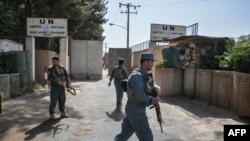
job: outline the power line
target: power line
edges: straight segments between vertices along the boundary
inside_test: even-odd
[[[185,4],[194,3],[201,2],[212,1],[210,0],[193,0],[191,1],[184,1],[180,2],[182,1],[176,2],[165,2],[161,3],[147,4],[143,5],[144,7],[148,6],[146,7],[151,6],[161,6],[165,5],[178,4]]]
[[[121,14],[124,13],[128,14],[127,15],[127,48],[129,48],[129,27],[130,23],[129,25],[130,20],[129,22],[130,18],[129,19],[130,16],[128,15],[133,14],[137,14],[137,10],[136,12],[130,12],[130,7],[133,7],[135,9],[138,7],[140,7],[140,5],[133,5],[130,3],[125,4],[119,3],[119,7],[124,6],[126,6],[127,10],[126,12],[121,11]]]

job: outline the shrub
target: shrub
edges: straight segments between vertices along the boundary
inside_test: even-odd
[[[233,44],[231,40],[228,40],[227,44],[226,44],[227,49],[222,55],[218,56],[215,57],[218,59],[219,59],[219,67],[224,70],[237,71],[246,73],[250,73],[250,69],[249,71],[250,65],[250,49],[248,45],[250,43],[246,42],[250,39],[246,39],[246,41],[240,43],[238,42],[235,43],[237,44]],[[246,43],[248,44],[245,44]],[[242,46],[239,46],[240,45]]]
[[[155,68],[164,68],[167,61],[165,58],[163,61],[158,61],[156,65],[155,64]]]
[[[34,91],[39,90],[41,90],[43,88],[42,85],[37,82],[34,82],[33,85],[33,89]]]

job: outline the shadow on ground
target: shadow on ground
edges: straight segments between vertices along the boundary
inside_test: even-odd
[[[24,139],[26,140],[30,140],[34,139],[37,135],[42,133],[46,133],[50,131],[53,131],[53,137],[54,137],[56,133],[60,130],[64,130],[63,129],[59,127],[61,126],[60,124],[56,125],[58,122],[59,124],[60,118],[54,120],[48,119],[46,120],[36,127],[35,127],[31,129],[26,132],[25,131],[25,135],[29,135]]]
[[[22,128],[19,130],[23,131],[27,131],[26,134],[29,135],[24,139],[28,140],[30,140],[33,138],[38,134],[52,130],[55,133],[59,130],[61,125],[56,125],[60,120],[61,119],[53,120],[49,120],[49,111],[48,113],[49,106],[49,102],[50,104],[49,98],[44,98],[50,95],[47,93],[41,93],[39,94],[27,94],[21,97],[16,98],[9,101],[5,101],[8,103],[2,107],[3,109],[3,113],[0,117],[0,140],[5,138],[5,136],[8,136],[7,131],[12,129],[12,128],[16,126]],[[79,111],[77,111],[69,105],[66,105],[66,109],[72,113],[76,113]],[[32,129],[28,130],[28,132],[27,130],[28,126],[42,122],[40,125]],[[58,109],[58,104],[56,108],[55,110]],[[43,120],[46,119],[45,121]]]
[[[121,121],[124,117],[125,116],[123,112],[119,110],[114,110],[114,111],[110,113],[108,112],[106,112],[107,118],[108,116],[111,120],[112,119],[117,122]]]
[[[183,96],[177,96],[175,97],[161,97],[159,101],[161,103],[167,103],[171,105],[175,105],[180,107],[197,116],[201,118],[211,117],[214,118],[233,118],[234,120],[248,124],[250,123],[250,118],[239,117],[229,110],[224,109],[215,107],[198,101],[193,99],[188,98]]]

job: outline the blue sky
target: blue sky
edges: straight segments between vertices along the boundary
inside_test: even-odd
[[[140,5],[141,7],[135,9],[131,8],[130,11],[133,12],[137,12],[137,14],[130,14],[130,39],[129,46],[135,45],[141,43],[150,39],[150,27],[152,23],[158,24],[162,24],[179,25],[188,26],[198,22],[198,35],[210,36],[215,37],[238,37],[242,35],[250,34],[250,0],[109,0],[108,7],[108,12],[105,17],[109,21],[103,26],[105,31],[103,35],[107,37],[104,41],[104,47],[106,43],[108,48],[126,48],[126,43],[127,33],[126,29],[119,27],[121,26],[126,27],[127,25],[127,14],[121,14],[121,11],[125,12],[127,10],[125,6],[119,7],[119,3],[125,4],[130,3],[134,5]],[[113,23],[120,26],[112,26],[110,27],[109,23]]]

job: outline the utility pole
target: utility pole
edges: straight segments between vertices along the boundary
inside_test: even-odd
[[[129,21],[130,17],[129,15],[132,14],[137,14],[137,10],[136,12],[130,12],[130,7],[133,7],[135,9],[138,7],[140,7],[140,5],[136,6],[137,5],[133,5],[130,3],[125,4],[119,3],[119,7],[124,6],[128,7],[127,8],[127,11],[125,12],[121,11],[121,13],[126,13],[127,15],[127,48],[129,48],[129,27],[130,23],[129,25],[130,19]]]
[[[107,43],[105,43],[105,49],[104,54],[106,54],[107,48]]]

